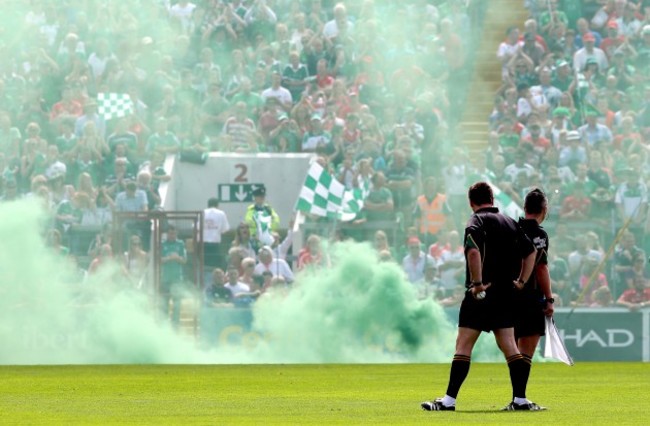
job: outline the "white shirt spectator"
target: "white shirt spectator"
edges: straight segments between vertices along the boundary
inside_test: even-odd
[[[447,290],[453,290],[458,284],[457,276],[460,271],[464,271],[464,264],[465,259],[464,254],[464,249],[460,246],[459,249],[454,251],[449,250],[445,250],[441,253],[440,260],[438,267],[440,271],[440,280],[443,287]],[[459,262],[463,263],[461,266],[455,267],[445,267],[446,263],[452,264],[452,262]]]
[[[233,297],[235,297],[240,294],[250,292],[250,288],[249,285],[241,282],[238,282],[234,285],[229,282],[224,285],[224,287],[231,291]]]
[[[115,210],[123,212],[135,212],[146,211],[148,206],[148,201],[147,196],[145,191],[137,189],[135,192],[133,197],[129,197],[129,196],[125,190],[117,194],[115,201]]]
[[[230,226],[225,212],[215,207],[204,209],[204,218],[203,241],[207,243],[221,243],[222,235],[230,230]]]
[[[410,254],[404,257],[402,264],[404,270],[408,278],[409,282],[416,283],[424,278],[424,270],[427,263],[435,264],[435,260],[431,256],[420,251],[418,257],[414,259]]]
[[[254,271],[254,275],[261,275],[265,272],[268,271],[272,273],[274,278],[277,277],[282,277],[288,283],[294,282],[294,275],[292,271],[286,261],[282,259],[278,259],[274,258],[269,264],[264,264],[260,262],[255,266]]]
[[[627,38],[632,38],[636,36],[639,32],[642,26],[640,21],[636,19],[632,19],[626,22],[622,16],[615,20],[618,25],[618,34],[626,37]]]
[[[174,19],[177,19],[181,23],[183,30],[187,30],[190,26],[192,13],[196,7],[196,5],[190,2],[185,1],[181,1],[176,4],[170,7],[169,12],[169,16]]]
[[[615,195],[615,204],[618,206],[622,206],[625,218],[629,218],[637,214],[642,204],[648,204],[648,193],[646,185],[642,182],[639,182],[636,187],[632,188],[625,182],[620,185]]]
[[[270,98],[276,98],[283,105],[291,105],[293,101],[292,96],[288,89],[283,87],[279,87],[276,91],[271,87],[265,90],[260,94],[264,101]]]
[[[570,253],[568,257],[568,264],[570,271],[574,271],[574,273],[578,273],[581,267],[584,260],[588,258],[593,260],[599,263],[602,259],[602,253],[592,249],[588,249],[585,253],[581,253],[577,250]]]
[[[505,167],[504,172],[510,178],[513,183],[521,172],[526,172],[529,178],[535,170],[530,164],[524,163],[521,165],[517,165],[515,162]]]
[[[580,132],[581,140],[587,142],[590,147],[594,147],[596,143],[600,141],[608,143],[612,143],[613,137],[611,130],[606,126],[599,123],[595,123],[593,127],[588,124],[582,126],[577,130]]]
[[[105,70],[107,62],[112,59],[115,59],[115,55],[111,54],[101,59],[94,51],[88,59],[88,63],[93,71],[93,75],[97,78],[102,76]]]
[[[584,68],[589,58],[594,58],[598,65],[600,73],[606,73],[609,66],[608,60],[606,55],[603,50],[598,48],[594,47],[591,54],[587,52],[586,48],[582,48],[577,51],[574,55],[574,60],[573,62],[574,70],[582,71]]]
[[[339,33],[339,28],[335,19],[329,21],[324,25],[323,30],[323,36],[329,39],[337,37]],[[349,33],[353,28],[353,24],[348,19],[347,24],[347,29]]]

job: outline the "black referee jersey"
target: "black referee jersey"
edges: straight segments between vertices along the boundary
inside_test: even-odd
[[[549,239],[547,233],[539,224],[535,219],[527,219],[521,218],[519,221],[519,225],[527,236],[532,242],[537,251],[535,261],[535,265],[548,265],[548,255]],[[524,292],[534,292],[540,295],[542,294],[537,283],[536,275],[533,271],[530,278],[524,288]]]
[[[521,291],[516,293],[515,314],[515,337],[518,338],[529,336],[540,335],[545,335],[545,316],[543,312],[544,306],[542,302],[544,295],[538,285],[535,270]],[[519,226],[532,242],[537,250],[535,262],[535,266],[548,263],[548,235],[535,219],[519,219]]]
[[[491,283],[488,293],[506,293],[513,290],[513,280],[518,279],[522,266],[522,260],[535,250],[531,241],[518,225],[516,221],[500,213],[496,207],[488,207],[476,211],[468,221],[465,231],[465,258],[470,248],[475,248],[480,251],[482,262],[482,277],[483,283]],[[469,286],[471,279],[468,266],[466,261],[466,286]]]

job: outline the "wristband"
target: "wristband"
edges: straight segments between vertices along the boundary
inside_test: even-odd
[[[482,281],[470,281],[470,287],[476,286],[479,285],[483,285]]]
[[[554,304],[555,301],[554,298],[550,297],[552,298],[547,298],[545,299],[546,303]]]

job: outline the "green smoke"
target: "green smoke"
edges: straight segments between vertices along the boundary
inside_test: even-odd
[[[0,364],[175,363],[312,363],[391,362],[445,362],[452,355],[456,329],[447,319],[441,307],[432,301],[418,301],[413,287],[405,279],[399,265],[379,262],[370,246],[347,243],[330,248],[334,268],[307,272],[301,275],[291,291],[265,294],[254,305],[254,329],[266,338],[253,348],[242,346],[222,346],[201,349],[194,339],[174,331],[166,322],[156,320],[150,298],[127,287],[118,266],[107,267],[81,284],[78,270],[73,261],[61,258],[44,245],[40,234],[44,218],[35,200],[0,204],[0,238],[3,242],[0,261]],[[479,349],[479,359],[499,359],[494,344]]]

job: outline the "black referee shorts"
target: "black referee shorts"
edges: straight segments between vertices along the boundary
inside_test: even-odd
[[[529,295],[516,296],[515,311],[515,336],[517,339],[521,337],[535,336],[537,335],[541,336],[545,335],[545,316],[543,312],[543,307],[540,301],[541,297],[536,297]]]
[[[513,296],[513,292],[507,290],[499,292],[492,289],[488,289],[485,299],[481,300],[475,300],[469,291],[466,294],[464,299],[461,304],[459,316],[459,327],[463,327],[485,332],[489,332],[497,329],[510,328],[514,327]]]

